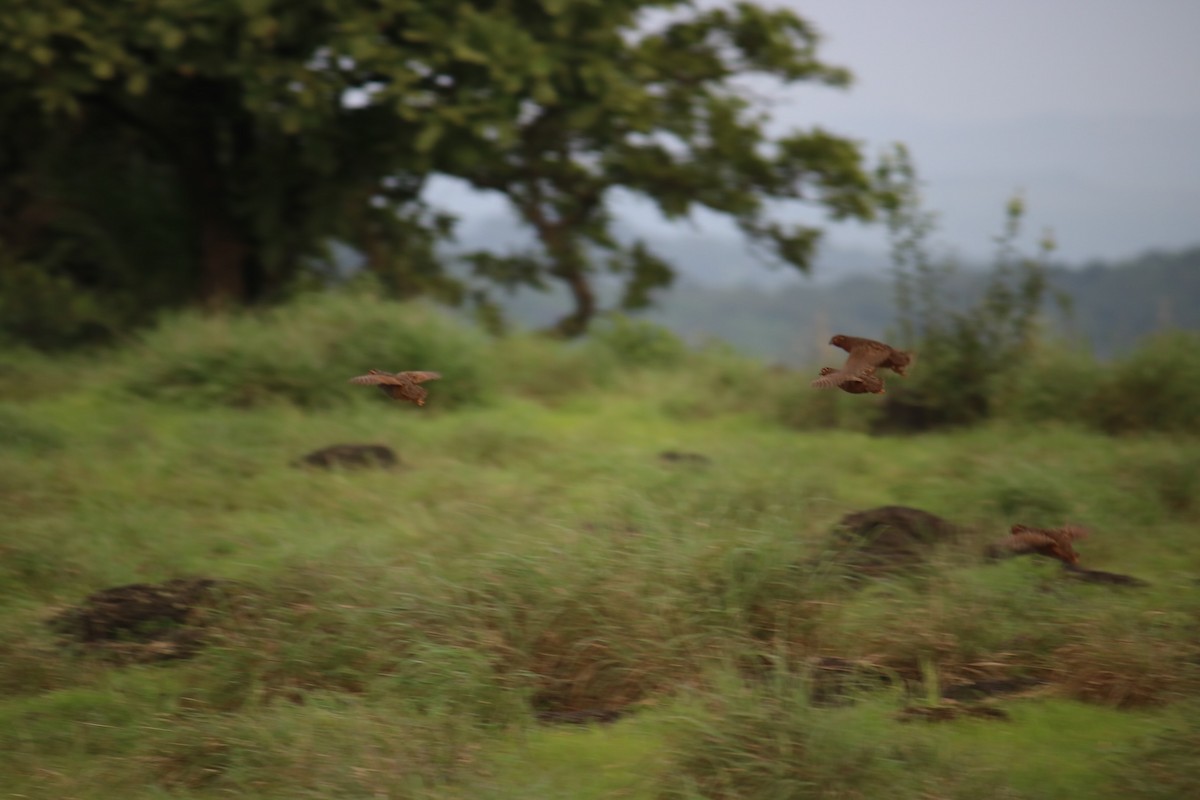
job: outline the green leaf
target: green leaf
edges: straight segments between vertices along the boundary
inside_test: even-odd
[[[160,39],[164,47],[168,50],[176,50],[186,41],[186,34],[180,29],[171,25],[164,25],[159,30]]]
[[[248,26],[248,31],[252,37],[262,39],[270,38],[274,36],[278,27],[278,21],[272,16],[261,16],[251,20]]]
[[[429,121],[417,136],[414,144],[417,151],[423,153],[429,153],[441,138],[443,134],[443,128],[441,123],[437,121]]]
[[[136,72],[129,75],[126,81],[126,91],[135,96],[143,95],[146,91],[148,86],[148,78],[146,74],[142,72]]]

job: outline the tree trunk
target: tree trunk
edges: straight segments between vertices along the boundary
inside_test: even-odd
[[[559,277],[567,283],[575,303],[575,308],[573,312],[561,318],[554,326],[552,331],[563,338],[577,338],[586,332],[596,312],[596,301],[594,293],[586,275],[580,269]]]
[[[201,234],[201,289],[203,305],[210,310],[221,310],[242,304],[248,300],[248,287],[246,277],[246,264],[249,248],[246,243],[236,232],[231,224],[218,212],[208,214],[203,222]]]

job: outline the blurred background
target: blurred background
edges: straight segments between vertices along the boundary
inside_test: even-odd
[[[5,20],[0,261],[0,331],[14,340],[48,348],[102,342],[148,324],[160,310],[199,305],[258,305],[370,271],[392,297],[422,296],[520,327],[556,326],[569,337],[583,332],[595,314],[623,307],[695,341],[719,337],[754,355],[795,364],[812,358],[830,320],[872,336],[893,328],[894,237],[885,222],[887,197],[875,171],[897,143],[904,143],[930,228],[925,237],[930,260],[957,263],[963,297],[977,293],[1014,196],[1025,202],[1020,234],[1029,244],[1050,237],[1046,278],[1073,300],[1074,315],[1058,328],[1107,358],[1158,328],[1197,326],[1200,96],[1191,84],[1200,60],[1188,37],[1199,12],[1188,1],[1015,3],[973,9],[947,0],[780,3],[762,5],[619,3],[602,12],[586,4],[472,5],[450,16],[398,5],[218,4],[162,0],[139,12],[23,2]]]

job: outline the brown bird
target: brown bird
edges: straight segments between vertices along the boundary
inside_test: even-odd
[[[841,382],[837,387],[848,393],[855,394],[869,393],[880,394],[885,393],[884,381],[875,374],[875,369],[870,367],[860,375],[848,378]],[[820,376],[826,376],[839,372],[833,368],[825,367],[820,370]]]
[[[391,373],[372,369],[367,374],[351,378],[348,382],[366,385],[376,385],[388,396],[397,400],[406,400],[423,407],[428,391],[418,384],[426,381],[440,379],[440,373],[423,371],[411,371]]]
[[[1075,566],[1079,561],[1079,556],[1070,542],[1088,537],[1088,531],[1080,526],[1068,525],[1057,528],[1037,528],[1015,523],[1011,528],[1009,537],[988,547],[989,556],[1036,554],[1060,560],[1065,564]]]
[[[905,377],[907,367],[913,362],[912,353],[897,350],[884,343],[869,339],[840,335],[831,337],[829,344],[845,350],[850,354],[840,370],[822,371],[822,376],[812,382],[814,388],[836,388],[849,381],[860,380],[868,374],[868,369],[883,368],[890,369],[900,375]]]

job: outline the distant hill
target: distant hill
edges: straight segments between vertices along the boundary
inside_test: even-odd
[[[894,321],[893,287],[889,278],[863,275],[822,286],[796,279],[777,287],[703,285],[696,277],[687,277],[661,297],[657,307],[638,316],[666,326],[693,341],[718,337],[747,352],[788,363],[806,363],[834,330],[881,337]],[[1144,335],[1165,328],[1200,329],[1200,247],[1172,253],[1154,252],[1115,263],[1091,263],[1079,268],[1057,267],[1051,269],[1050,282],[1069,296],[1073,308],[1069,317],[1050,314],[1059,334],[1086,341],[1097,355],[1105,358],[1126,350]],[[533,328],[548,324],[570,306],[566,294],[555,291],[544,294],[524,291],[509,298],[505,304],[512,321]],[[985,279],[980,272],[963,272],[949,287],[964,305],[980,292]],[[616,290],[605,286],[599,293],[611,303]]]

